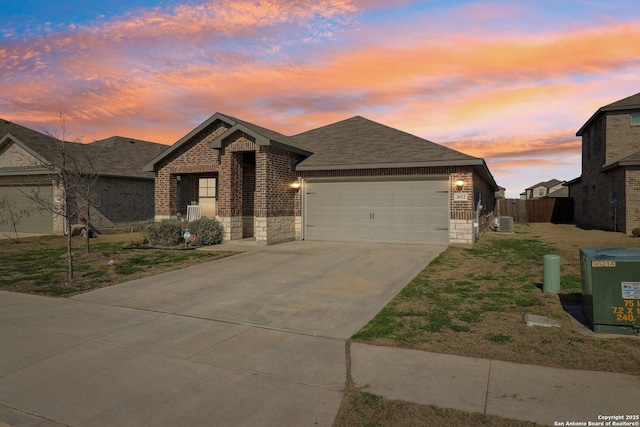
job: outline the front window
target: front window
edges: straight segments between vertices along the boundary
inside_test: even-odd
[[[540,196],[540,197],[545,195],[545,190],[541,188],[542,189],[538,189],[538,196]]]
[[[215,217],[217,213],[217,178],[200,178],[198,182],[198,202],[201,207],[201,215],[204,217]]]
[[[640,112],[632,112],[631,115],[631,125],[640,125]]]

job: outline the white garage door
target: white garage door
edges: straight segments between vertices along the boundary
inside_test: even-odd
[[[398,178],[381,180],[312,180],[305,182],[305,215],[304,219],[305,239],[310,240],[351,241],[368,242],[449,244],[449,179],[407,180]]]
[[[24,186],[19,188],[6,186],[7,187],[0,187],[0,200],[8,204],[3,211],[3,219],[7,217],[9,213],[9,208],[16,213],[22,212],[25,214],[20,215],[17,224],[17,231],[24,232],[50,234],[53,229],[53,216],[51,212],[42,212],[27,195],[33,195],[37,194],[39,198],[49,203],[52,202],[52,186]],[[6,232],[13,231],[11,221],[0,221],[0,229]]]

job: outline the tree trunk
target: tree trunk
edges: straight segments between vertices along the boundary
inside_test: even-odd
[[[72,230],[70,218],[66,218],[67,238],[67,245],[68,267],[68,278],[70,281],[73,280],[74,274],[73,258],[72,243]]]
[[[87,203],[86,210],[86,214],[85,221],[86,219],[85,232],[85,253],[88,254],[90,253],[90,207],[88,201]]]

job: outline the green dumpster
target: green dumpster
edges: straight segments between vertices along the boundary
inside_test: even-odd
[[[640,331],[640,249],[581,248],[580,254],[582,281],[582,300],[584,313],[594,332],[633,335]]]

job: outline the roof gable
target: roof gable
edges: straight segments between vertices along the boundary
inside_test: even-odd
[[[243,132],[255,138],[257,145],[267,145],[274,146],[289,151],[308,156],[311,153],[295,145],[295,142],[289,137],[282,134],[260,126],[217,112],[164,151],[149,161],[144,167],[144,171],[154,171],[155,165],[176,151],[205,129],[219,120],[227,125],[228,129],[209,143],[210,147],[216,149],[221,148],[223,140],[237,131]]]
[[[564,182],[556,179],[551,179],[551,180],[543,182],[538,183],[530,187],[526,188],[526,190],[537,189],[535,188],[542,187],[548,189],[552,188],[563,183]]]
[[[0,169],[33,168],[41,168],[49,163],[36,152],[9,133],[0,138]]]
[[[164,150],[166,146],[155,143],[116,136],[86,144],[63,141],[5,120],[0,120],[0,147],[10,144],[17,144],[25,155],[29,155],[41,165],[39,169],[51,172],[51,168],[59,165],[63,160],[73,162],[73,168],[82,173],[96,173],[100,175],[139,178],[153,178],[153,174],[143,172],[142,168],[148,159]],[[23,174],[27,172],[21,160],[12,168],[14,176],[19,172]],[[27,173],[32,173],[32,169]]]
[[[297,146],[293,139],[282,134],[251,123],[233,118],[236,123],[233,126],[210,142],[209,145],[211,148],[218,149],[222,148],[223,141],[233,134],[239,131],[251,136],[255,139],[255,143],[259,146],[273,146],[288,151],[308,156],[312,153]]]
[[[220,113],[215,113],[202,123],[166,149],[161,153],[160,153],[143,166],[143,170],[151,172],[154,171],[155,165],[179,149],[190,141],[194,137],[218,120],[224,123],[230,128],[236,122],[228,117]]]
[[[356,116],[346,120],[290,137],[300,146],[314,153],[297,166],[297,170],[339,169],[410,166],[469,165],[481,165],[483,160],[457,151],[402,131],[383,125],[360,116]]]
[[[585,131],[598,116],[604,112],[609,112],[629,110],[640,110],[640,93],[638,93],[604,106],[598,109],[577,132],[575,136],[582,136]]]

